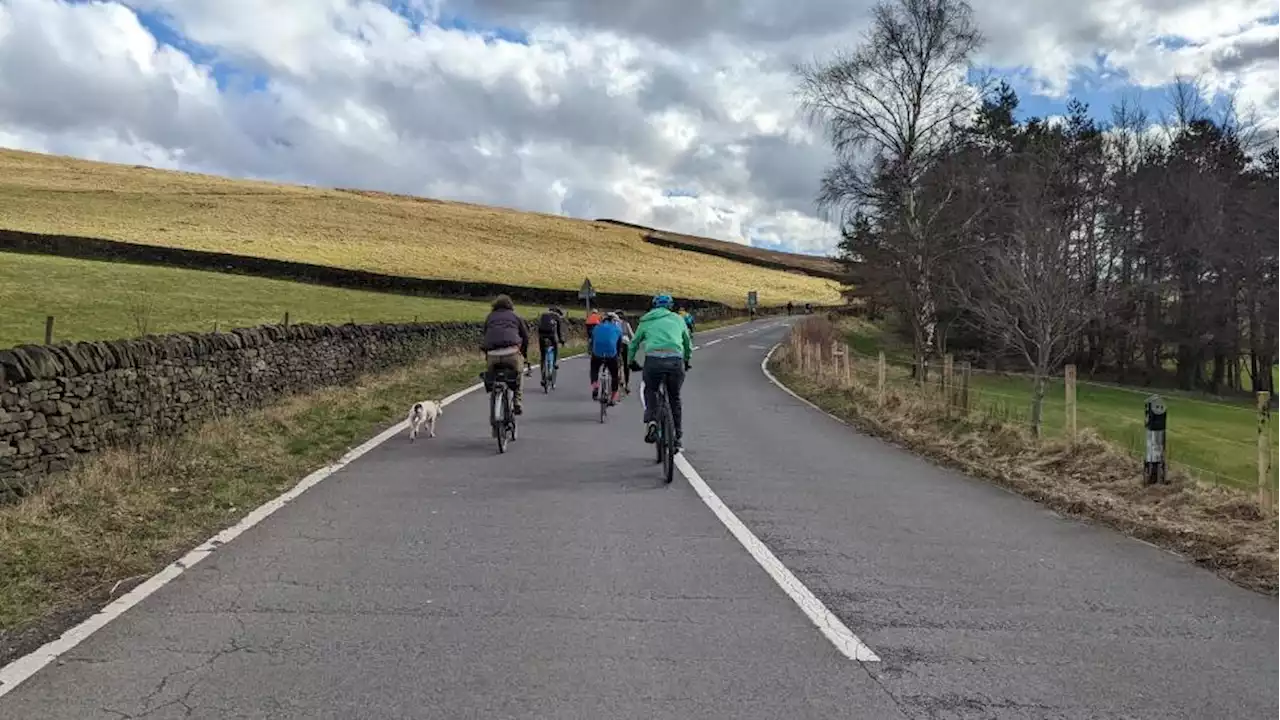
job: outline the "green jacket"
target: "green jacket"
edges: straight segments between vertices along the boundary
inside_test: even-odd
[[[658,307],[648,312],[640,319],[629,347],[627,362],[632,363],[643,343],[646,354],[659,351],[681,352],[686,363],[691,360],[693,350],[690,332],[683,318],[667,308]]]

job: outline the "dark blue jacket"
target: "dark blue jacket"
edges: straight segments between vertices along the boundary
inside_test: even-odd
[[[591,339],[591,354],[597,357],[608,358],[617,357],[619,350],[619,346],[622,335],[622,331],[617,324],[610,322],[602,322],[594,328]]]

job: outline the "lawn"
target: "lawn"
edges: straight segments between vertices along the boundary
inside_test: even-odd
[[[137,243],[241,254],[403,275],[575,289],[589,276],[597,291],[648,293],[664,289],[678,296],[704,298],[742,306],[749,290],[758,290],[761,304],[776,305],[789,301],[840,302],[838,285],[833,281],[754,266],[694,252],[660,247],[643,241],[644,231],[615,225],[490,207],[371,192],[303,187],[160,170],[0,149],[0,227],[31,232],[89,236]]]
[[[1164,399],[1168,412],[1167,451],[1170,463],[1190,471],[1202,481],[1252,489],[1257,483],[1257,414],[1250,401],[1211,401],[1174,390],[1125,387],[1082,380],[1077,381],[1077,423],[1080,428],[1090,427],[1115,444],[1141,456],[1145,443],[1144,400],[1154,392]],[[1033,384],[1028,376],[986,372],[974,369],[970,383],[970,404],[975,410],[1021,422],[1029,421]],[[891,366],[888,381],[896,385],[910,385],[910,351],[882,327],[860,322],[846,335],[850,347],[867,361],[883,348]],[[1044,434],[1058,436],[1065,430],[1065,391],[1062,378],[1057,376],[1048,386],[1044,407]],[[1272,476],[1276,467],[1276,448],[1272,445]]]
[[[342,289],[219,273],[0,252],[0,348],[27,343],[43,343],[45,316],[55,315],[55,341],[115,339],[140,335],[140,321],[145,320],[148,332],[211,331],[216,322],[221,330],[280,322],[287,311],[293,323],[399,322],[483,319],[489,308],[485,302],[413,297]],[[530,318],[539,308],[517,308]]]

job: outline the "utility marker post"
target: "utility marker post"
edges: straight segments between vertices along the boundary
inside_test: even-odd
[[[1070,442],[1074,443],[1077,438],[1077,411],[1076,388],[1077,369],[1073,363],[1065,366],[1064,376],[1066,424],[1067,434]]]
[[[1152,395],[1147,398],[1144,409],[1146,436],[1146,448],[1144,468],[1145,485],[1167,484],[1166,445],[1167,412],[1163,400],[1157,395]]]
[[[1256,395],[1258,417],[1257,426],[1257,462],[1258,470],[1257,497],[1259,504],[1266,508],[1274,507],[1275,500],[1272,494],[1272,484],[1273,480],[1270,464],[1269,440],[1271,432],[1270,427],[1270,393],[1266,391],[1258,391]]]
[[[591,310],[591,300],[597,295],[588,277],[586,278],[579,290],[578,295],[579,298],[585,300],[586,306],[586,314],[590,316]]]
[[[51,316],[46,316],[44,344],[49,345],[53,344],[54,316],[50,315]]]

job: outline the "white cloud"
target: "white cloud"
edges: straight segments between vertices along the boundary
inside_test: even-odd
[[[836,233],[815,216],[812,201],[828,153],[796,116],[790,65],[858,39],[869,2],[747,0],[732,7],[709,0],[635,0],[629,3],[571,0],[399,0],[393,7],[412,10],[413,22],[392,9],[391,0],[129,0],[68,3],[64,0],[0,0],[0,144],[109,160],[322,184],[369,187],[591,217],[606,216],[745,242],[753,238],[811,252],[832,248]],[[1048,93],[1062,94],[1081,67],[1092,67],[1096,54],[1140,84],[1165,84],[1177,70],[1203,73],[1211,89],[1237,88],[1242,98],[1277,116],[1277,62],[1259,52],[1275,45],[1276,26],[1256,22],[1275,9],[1252,0],[1095,0],[1073,3],[978,1],[974,12],[991,40],[983,58],[999,65],[1019,66]],[[527,33],[528,45],[430,23],[444,16],[517,26]],[[134,11],[164,20],[183,39],[177,49],[156,41]],[[1183,39],[1181,49],[1155,43],[1172,35]],[[224,77],[227,66],[242,71],[240,77]],[[667,197],[675,187],[695,196]]]

